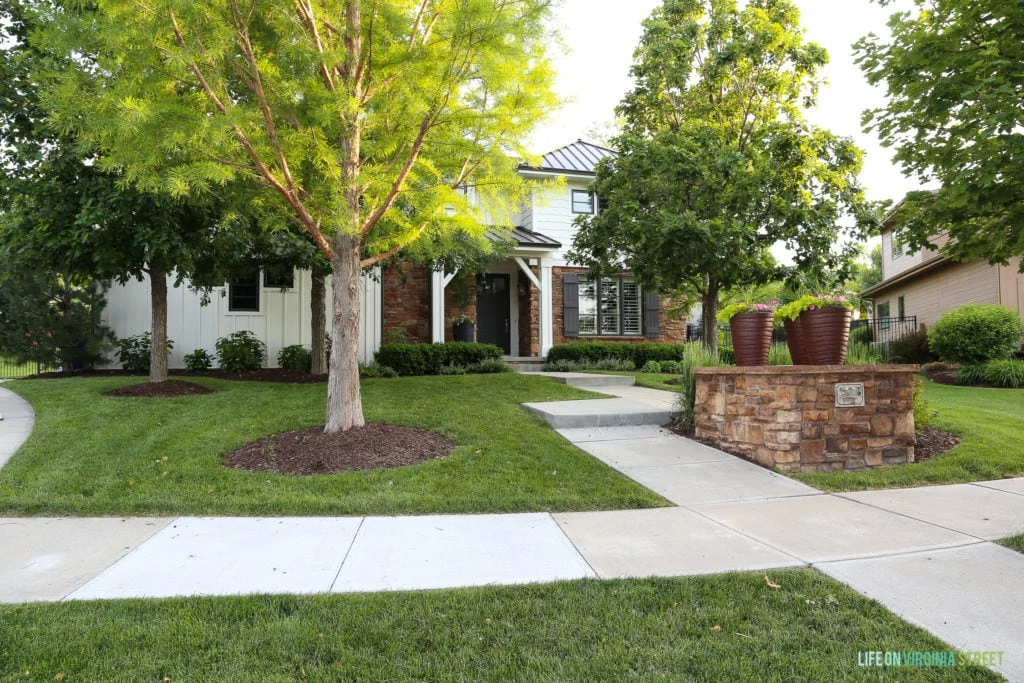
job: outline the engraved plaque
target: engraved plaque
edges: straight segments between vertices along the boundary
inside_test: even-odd
[[[835,388],[835,405],[838,407],[856,407],[865,405],[864,383],[838,383]]]

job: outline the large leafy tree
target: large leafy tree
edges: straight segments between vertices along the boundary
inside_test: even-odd
[[[767,283],[783,274],[769,252],[774,244],[783,243],[793,251],[797,269],[816,271],[835,270],[851,256],[857,246],[835,248],[844,232],[854,235],[870,214],[857,179],[862,155],[850,140],[810,126],[803,119],[801,108],[812,104],[819,84],[818,69],[828,61],[824,49],[803,40],[797,8],[787,0],[750,0],[741,11],[734,0],[667,0],[646,20],[631,72],[637,84],[616,109],[623,122],[622,132],[613,142],[620,156],[599,166],[594,188],[605,204],[604,211],[581,222],[572,257],[598,270],[629,268],[646,284],[662,291],[684,291],[701,297],[705,341],[716,346],[715,324],[720,293],[725,289]]]
[[[925,248],[934,234],[947,229],[951,238],[943,251],[959,260],[980,259],[1004,263],[1011,257],[1024,254],[1024,84],[1024,4],[1016,0],[989,0],[981,2],[962,0],[915,0],[913,11],[894,13],[889,22],[891,39],[869,35],[856,44],[857,59],[870,83],[886,85],[887,105],[864,113],[865,128],[876,131],[884,145],[893,147],[904,172],[927,184],[938,183],[937,192],[912,192],[898,209],[904,238],[914,248]],[[876,0],[886,6],[890,0]]]
[[[456,190],[472,182],[495,222],[501,222],[500,198],[514,203],[521,198],[512,155],[523,155],[526,133],[554,102],[550,89],[552,76],[545,57],[551,0],[268,0],[263,2],[178,0],[99,0],[99,12],[83,21],[61,12],[41,39],[74,55],[84,67],[64,74],[50,102],[68,127],[80,128],[86,140],[104,150],[101,166],[120,169],[138,186],[179,195],[201,193],[233,179],[243,178],[258,187],[257,199],[282,205],[331,262],[334,299],[330,306],[332,337],[326,431],[346,430],[364,423],[357,368],[360,271],[392,257],[417,240],[457,227],[482,239],[482,218]]]
[[[8,267],[23,272],[55,270],[63,275],[50,277],[33,291],[56,287],[65,293],[84,289],[73,284],[94,279],[123,281],[150,278],[152,354],[149,380],[156,382],[167,380],[167,278],[174,272],[179,282],[188,277],[195,285],[217,285],[234,254],[234,242],[221,215],[224,204],[209,197],[186,200],[158,196],[126,186],[123,176],[97,168],[90,147],[71,131],[58,131],[41,105],[41,75],[49,70],[69,67],[68,59],[29,43],[28,36],[38,25],[34,5],[13,1],[5,9],[0,37],[0,160],[4,172],[0,179],[0,208],[5,216],[0,228],[0,250]],[[55,301],[69,298],[62,293]]]

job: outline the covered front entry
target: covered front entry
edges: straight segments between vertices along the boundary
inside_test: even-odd
[[[484,273],[477,276],[476,304],[477,314],[477,342],[492,344],[501,347],[506,355],[512,354],[511,315],[511,276],[507,274]]]

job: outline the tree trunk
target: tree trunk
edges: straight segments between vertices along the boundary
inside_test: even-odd
[[[150,382],[160,382],[168,380],[167,313],[167,282],[166,275],[158,265],[150,263],[150,280],[151,308],[152,313],[151,326]]]
[[[326,296],[325,275],[313,269],[312,274],[310,303],[311,309],[311,373],[315,375],[322,375],[328,372],[325,334],[326,330]]]
[[[702,297],[702,328],[704,345],[712,354],[718,354],[717,316],[719,310],[718,301],[720,286],[717,281],[709,278],[706,282],[706,287]]]
[[[335,257],[332,262],[333,268],[332,344],[331,348],[325,433],[333,433],[364,425],[359,378],[358,353],[360,307],[359,292],[360,261],[359,244],[356,238],[342,235],[335,242]]]

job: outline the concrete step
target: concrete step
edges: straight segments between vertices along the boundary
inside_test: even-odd
[[[613,398],[522,404],[529,410],[539,416],[556,429],[650,425],[662,425],[672,421],[671,411],[625,399]]]
[[[524,373],[538,373],[542,371],[546,359],[537,357],[516,357],[506,356],[502,359],[517,372]]]
[[[543,372],[543,376],[550,377],[555,380],[571,386],[580,388],[618,386],[633,386],[635,382],[635,377],[628,375],[610,375],[591,373],[569,372]]]

